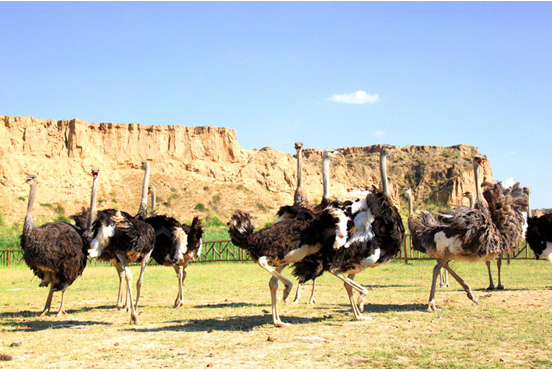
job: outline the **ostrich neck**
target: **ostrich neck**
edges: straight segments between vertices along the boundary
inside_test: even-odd
[[[478,164],[475,164],[474,169],[475,178],[476,196],[476,202],[480,202],[482,198],[481,187],[480,185],[479,172]]]
[[[382,184],[383,193],[388,196],[389,196],[389,188],[387,174],[386,158],[387,156],[386,154],[383,150],[380,155],[380,168]]]
[[[328,157],[324,157],[322,163],[322,169],[323,191],[323,199],[328,200],[330,199],[330,190],[329,186],[330,178],[330,160]]]
[[[146,165],[143,183],[142,190],[141,202],[140,207],[138,213],[138,215],[143,215],[141,216],[145,217],[147,213],[147,195],[149,183],[150,168],[149,165]]]
[[[413,216],[413,202],[412,195],[409,191],[407,194],[408,201],[408,205],[409,217]]]
[[[530,194],[531,193],[527,193],[527,217],[530,218],[532,216],[531,211]]]
[[[32,218],[32,213],[34,204],[37,185],[37,183],[32,183],[30,187],[30,191],[29,196],[27,211],[25,219],[24,224],[23,232],[26,233],[33,229],[34,228],[34,224]]]
[[[474,198],[473,194],[470,194],[469,197],[470,208],[474,208]]]
[[[151,191],[151,211],[152,215],[155,215],[156,207],[156,192],[155,188],[152,188]]]
[[[298,150],[297,153],[297,187],[298,189],[302,187],[302,150]]]
[[[92,190],[91,194],[90,207],[88,220],[87,225],[87,230],[90,230],[91,226],[95,219],[97,214],[97,201],[98,181],[98,177],[95,177],[93,180]]]

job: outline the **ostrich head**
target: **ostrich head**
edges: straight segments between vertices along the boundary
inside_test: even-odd
[[[296,152],[297,150],[298,152],[302,150],[303,146],[303,143],[301,142],[296,142],[295,145]]]
[[[487,157],[485,156],[479,155],[475,155],[473,158],[473,165],[475,170],[476,168],[476,171],[479,166],[483,167],[485,162],[486,160],[487,162]]]
[[[30,185],[34,184],[36,182],[37,184],[37,176],[35,175],[27,175],[26,178],[25,183],[29,184]]]
[[[93,168],[91,169],[91,173],[93,177],[93,178],[97,178],[99,175],[100,169],[98,168]]]
[[[331,149],[325,149],[322,154],[323,159],[334,159],[344,155],[343,154],[337,150]]]

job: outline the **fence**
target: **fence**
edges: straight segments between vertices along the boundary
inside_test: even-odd
[[[194,261],[199,263],[214,262],[221,262],[250,261],[251,259],[245,251],[233,245],[230,240],[223,240],[219,241],[207,241],[203,243],[203,248],[200,258]],[[410,260],[433,260],[425,254],[412,249],[410,235],[406,233],[402,250],[397,257],[398,260],[404,260],[405,264]],[[0,265],[5,266],[12,266],[21,264],[23,261],[23,250],[6,248],[6,250],[0,250]],[[512,255],[507,255],[508,263],[511,259],[522,260],[533,259],[535,255],[531,252],[524,241],[514,249]],[[93,265],[97,265],[110,264],[93,259],[88,261]],[[155,263],[152,259],[149,263]]]

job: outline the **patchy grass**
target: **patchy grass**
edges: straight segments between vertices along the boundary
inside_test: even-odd
[[[268,273],[252,263],[226,263],[192,264],[188,269],[185,291],[185,305],[178,309],[171,308],[177,291],[175,274],[171,267],[149,266],[146,272],[140,305],[140,325],[129,325],[129,314],[113,312],[118,280],[114,267],[88,267],[66,294],[67,317],[57,318],[53,315],[38,317],[47,296],[47,289],[39,289],[37,280],[27,267],[0,268],[0,330],[0,354],[13,356],[13,361],[0,363],[3,368],[38,367],[74,368],[130,367],[241,368],[313,368],[328,367],[361,368],[525,368],[551,366],[552,328],[548,324],[552,294],[550,287],[550,265],[541,261],[515,261],[503,267],[504,291],[489,292],[484,290],[488,283],[485,264],[454,263],[453,268],[471,285],[479,299],[479,305],[473,304],[457,284],[437,290],[437,303],[442,309],[435,313],[425,312],[433,262],[418,261],[408,264],[395,262],[363,272],[355,280],[370,288],[365,311],[374,320],[366,322],[353,321],[345,290],[339,279],[326,274],[317,280],[316,306],[307,305],[310,283],[298,305],[279,303],[281,319],[294,325],[286,328],[276,328],[271,325]],[[52,308],[58,309],[60,296],[56,292]],[[139,270],[135,265],[132,269],[136,280]]]

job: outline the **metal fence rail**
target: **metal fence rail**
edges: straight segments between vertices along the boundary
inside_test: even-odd
[[[218,241],[204,241],[200,258],[193,261],[198,263],[215,262],[230,262],[241,261],[239,262],[251,261],[251,259],[245,251],[232,244],[230,240],[222,240]],[[403,260],[406,264],[410,260],[432,260],[432,258],[423,253],[413,250],[411,246],[411,239],[409,234],[406,234],[403,247],[396,259]],[[23,251],[19,249],[12,249],[8,248],[5,250],[0,250],[0,266],[13,266],[23,264]],[[533,253],[527,246],[525,242],[521,242],[514,250],[512,255],[504,256],[510,261],[511,259],[520,260],[534,259]],[[89,263],[93,265],[109,265],[109,263],[98,261],[95,259],[89,259]],[[151,264],[156,262],[150,259]]]

